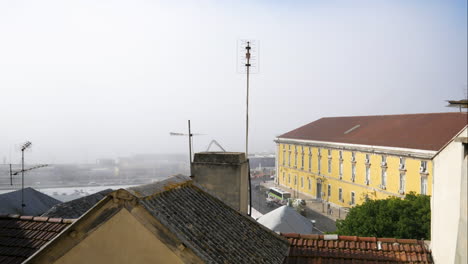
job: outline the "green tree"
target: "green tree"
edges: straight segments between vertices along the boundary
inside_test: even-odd
[[[345,220],[337,220],[337,233],[341,235],[370,236],[377,237],[411,238],[414,239],[430,239],[430,196],[424,195],[417,195],[413,193],[408,193],[404,199],[393,197],[382,200],[368,200],[362,204],[352,208],[347,216]]]

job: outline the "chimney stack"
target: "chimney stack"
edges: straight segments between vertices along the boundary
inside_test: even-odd
[[[248,187],[249,173],[248,165],[245,153],[237,152],[203,152],[199,153],[195,153],[194,160],[191,166],[193,181],[200,185],[210,193],[219,198],[228,205],[234,209],[244,214],[247,214],[248,206]]]

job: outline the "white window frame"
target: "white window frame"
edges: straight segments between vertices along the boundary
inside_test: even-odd
[[[288,145],[288,167],[291,167],[291,145]]]
[[[421,176],[421,194],[426,195],[428,195],[428,177],[424,176]]]
[[[301,176],[301,188],[304,188],[304,183],[303,176]]]
[[[399,190],[400,194],[404,194],[405,193],[406,183],[406,174],[404,172],[400,172],[399,183],[400,183],[399,186]]]
[[[420,165],[420,172],[423,173],[427,173],[427,161],[421,160]]]
[[[386,168],[382,168],[381,171],[381,185],[384,189],[386,187],[387,181],[387,173]]]
[[[370,174],[370,170],[371,172],[370,167],[371,166],[366,166],[366,171],[365,175],[366,173],[365,178],[365,182],[368,186],[370,183],[370,177],[371,179]]]
[[[312,179],[310,178],[308,178],[308,187],[309,191],[312,190]]]
[[[297,155],[298,157],[297,153],[298,155],[297,148],[299,147],[295,146],[294,151],[294,168],[297,168],[298,162]]]
[[[304,168],[304,148],[302,145],[301,150],[301,170],[305,169]]]
[[[318,165],[318,174],[321,174],[321,151],[319,147],[318,149],[318,153],[317,157]]]
[[[386,155],[382,155],[381,158],[381,166],[387,166],[387,159]]]
[[[309,147],[309,171],[312,171],[312,147]]]
[[[399,159],[400,163],[399,164],[399,168],[400,170],[404,170],[406,167],[406,159],[404,157],[400,157]]]
[[[351,181],[354,182],[356,177],[356,164],[354,163],[350,164],[352,165],[351,168]]]

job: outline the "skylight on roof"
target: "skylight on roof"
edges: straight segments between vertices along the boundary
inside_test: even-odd
[[[360,125],[357,125],[344,132],[344,134],[347,134],[360,127]]]

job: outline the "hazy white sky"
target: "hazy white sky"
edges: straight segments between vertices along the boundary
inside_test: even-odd
[[[187,138],[169,136],[169,131],[186,132],[187,119],[192,119],[193,131],[208,135],[195,137],[195,151],[205,150],[210,140],[215,139],[229,151],[243,151],[245,122],[245,76],[236,72],[238,39],[249,38],[258,40],[260,48],[260,72],[251,77],[251,151],[274,151],[273,137],[324,116],[391,114],[457,111],[446,107],[445,99],[462,99],[467,79],[467,1],[394,0],[390,1],[226,1],[48,1],[2,0],[0,4],[0,158],[18,162],[20,158],[19,144],[27,140],[33,141],[33,146],[27,157],[30,161],[46,163],[69,162],[94,162],[96,158],[125,156],[140,153],[181,153],[187,150]]]

